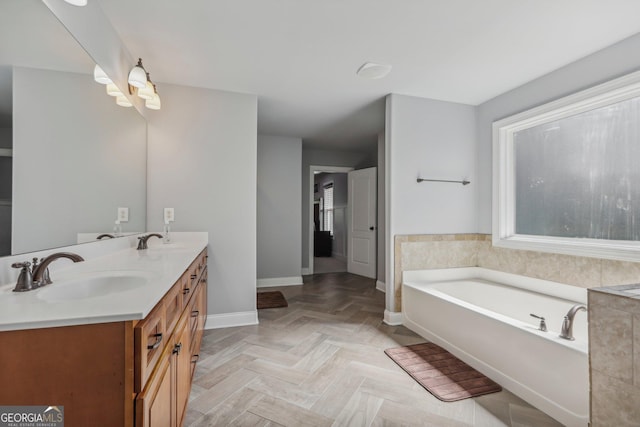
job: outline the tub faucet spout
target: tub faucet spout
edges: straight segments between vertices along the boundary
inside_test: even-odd
[[[576,304],[569,310],[563,321],[560,335],[559,336],[564,339],[571,340],[576,340],[573,336],[573,330],[572,332],[573,326],[574,318],[577,312],[582,310],[587,311],[587,307],[582,304]]]

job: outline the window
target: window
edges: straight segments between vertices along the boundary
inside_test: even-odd
[[[323,186],[324,196],[324,210],[323,219],[324,223],[323,228],[324,231],[330,231],[332,236],[334,230],[333,223],[334,210],[333,201],[333,183],[330,183]]]
[[[494,123],[494,204],[493,243],[497,246],[625,260],[640,260],[640,72],[630,75]]]

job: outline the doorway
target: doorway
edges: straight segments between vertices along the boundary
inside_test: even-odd
[[[314,274],[332,272],[347,272],[347,215],[348,211],[347,200],[348,182],[347,173],[354,169],[350,167],[321,166],[310,166],[309,213],[309,274]]]

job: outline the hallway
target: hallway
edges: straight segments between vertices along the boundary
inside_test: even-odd
[[[206,331],[190,397],[185,426],[347,426],[484,426],[529,426],[533,427],[560,426],[556,422],[507,391],[451,403],[442,403],[416,383],[383,353],[383,349],[417,343],[425,340],[402,326],[389,326],[382,323],[385,295],[375,289],[375,281],[346,273],[306,276],[304,285],[278,288],[288,300],[289,308],[259,310],[260,325]]]

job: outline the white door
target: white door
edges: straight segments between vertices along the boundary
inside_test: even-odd
[[[348,204],[350,208],[348,224],[348,261],[347,266],[348,272],[371,278],[376,278],[376,250],[377,246],[376,242],[377,228],[376,218],[377,204],[377,167],[348,172]]]

